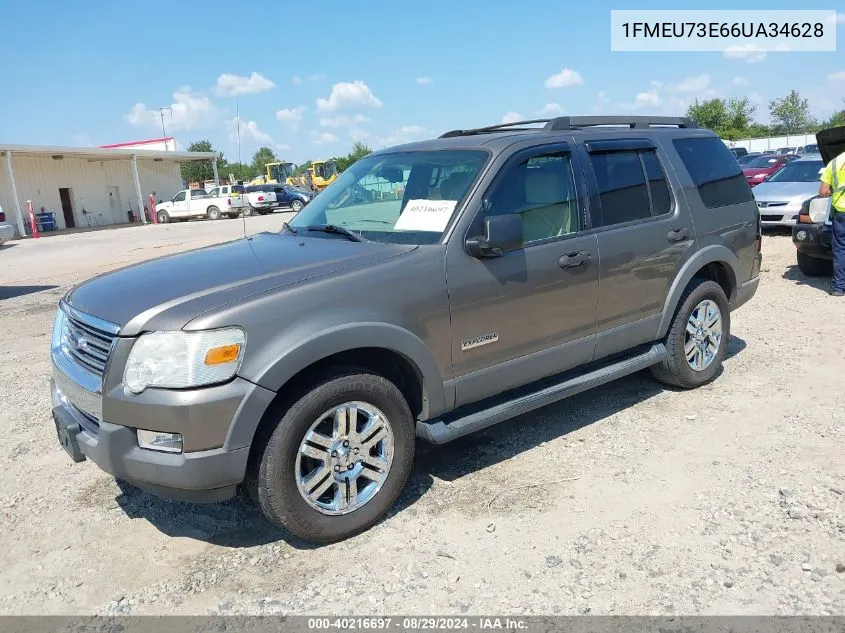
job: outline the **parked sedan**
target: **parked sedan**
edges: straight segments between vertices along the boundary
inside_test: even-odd
[[[796,223],[803,203],[817,195],[819,187],[819,173],[824,166],[821,156],[817,154],[810,154],[793,161],[783,167],[764,182],[754,187],[753,192],[758,208],[763,226],[792,226]]]
[[[742,170],[750,186],[754,187],[779,170],[789,162],[798,158],[796,155],[775,154],[762,155],[750,161],[743,166]]]

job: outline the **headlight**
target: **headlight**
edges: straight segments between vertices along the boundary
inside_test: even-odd
[[[56,312],[53,326],[51,342],[51,348],[54,352],[61,348],[65,321],[66,321],[66,313],[59,307]]]
[[[124,385],[134,393],[141,393],[146,387],[175,388],[196,387],[225,381],[233,377],[239,368],[245,347],[245,332],[239,328],[226,328],[222,329],[198,332],[168,331],[154,332],[142,335],[134,344],[129,355],[124,374]]]

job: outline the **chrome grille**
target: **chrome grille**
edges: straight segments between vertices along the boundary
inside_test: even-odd
[[[104,375],[109,356],[116,337],[117,327],[88,317],[77,311],[66,310],[66,318],[62,335],[63,341],[62,347],[65,354],[73,361],[87,371],[100,378]]]

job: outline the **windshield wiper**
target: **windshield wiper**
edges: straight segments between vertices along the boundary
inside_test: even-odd
[[[363,236],[356,234],[341,226],[327,224],[325,225],[315,225],[307,226],[305,230],[310,231],[325,232],[325,233],[341,235],[352,241],[359,242],[364,242],[368,241]]]

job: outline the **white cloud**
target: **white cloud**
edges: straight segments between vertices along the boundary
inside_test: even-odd
[[[746,86],[750,84],[750,82],[747,78],[740,76],[738,76],[733,78],[732,83],[733,85],[738,86]]]
[[[504,124],[517,122],[524,119],[523,115],[514,111],[510,111],[504,115],[501,122]]]
[[[330,95],[328,99],[320,98],[316,99],[317,110],[324,111],[330,112],[345,108],[356,107],[381,107],[383,104],[372,92],[368,86],[362,80],[357,80],[353,82],[342,82],[334,84]]]
[[[349,137],[353,142],[358,141],[365,141],[371,137],[370,133],[360,128],[353,128],[349,130]]]
[[[825,20],[827,24],[845,24],[845,13],[837,13],[830,16]]]
[[[222,111],[207,97],[194,92],[186,85],[173,93],[174,102],[169,105],[171,110],[164,113],[167,131],[188,131],[210,127],[217,123],[221,117]],[[124,117],[131,125],[139,127],[160,127],[159,110],[148,108],[144,103],[136,103]]]
[[[291,148],[291,146],[287,144],[276,144],[275,147],[278,150],[282,152],[289,151]]]
[[[255,121],[245,121],[241,118],[240,123],[240,130],[241,141],[254,141],[259,144],[264,145],[270,145],[274,143],[274,139],[268,134],[260,130]],[[239,119],[236,117],[227,123],[231,130],[229,137],[230,141],[237,142],[238,138],[238,123]]]
[[[302,120],[303,114],[306,109],[304,106],[300,106],[293,108],[284,108],[276,111],[276,119],[284,123],[287,123],[295,125]]]
[[[553,116],[557,116],[562,115],[565,111],[561,105],[557,103],[547,103],[543,108],[538,111],[538,114],[543,115]]]
[[[829,74],[826,78],[830,81],[845,81],[845,71],[839,71]]]
[[[404,125],[390,134],[376,139],[376,145],[380,147],[392,146],[412,142],[421,138],[427,133],[427,129],[419,125]]]
[[[549,77],[544,84],[546,88],[553,89],[583,85],[584,82],[581,76],[577,71],[567,68],[563,68],[560,72]]]
[[[344,127],[348,127],[357,124],[365,123],[370,121],[369,118],[361,114],[357,114],[353,116],[340,115],[335,117],[325,118],[320,118],[320,125],[323,127],[335,128]]]
[[[249,77],[245,77],[232,74],[222,74],[217,78],[216,91],[218,95],[230,97],[239,95],[260,93],[271,89],[275,87],[275,83],[255,71]]]
[[[730,59],[737,59],[746,61],[748,63],[758,63],[763,61],[767,55],[766,51],[753,44],[747,44],[743,45],[736,45],[728,47],[723,53],[724,57]]]
[[[649,90],[637,94],[635,100],[635,106],[656,106],[660,104],[660,98],[656,90]]]
[[[325,145],[335,143],[340,139],[337,136],[331,133],[327,132],[320,132],[315,130],[311,132],[311,136],[312,142],[316,145]]]
[[[653,88],[659,89],[663,87],[664,83],[656,80],[652,80],[650,83]]]
[[[302,85],[303,81],[302,77],[301,77],[297,75],[293,76],[291,80],[294,85],[298,86]]]
[[[433,81],[430,77],[426,76],[416,77],[416,83],[422,85],[429,85],[433,83]]]
[[[699,92],[706,90],[710,84],[710,77],[707,73],[686,78],[675,84],[668,87],[669,92],[678,92],[682,93]]]

